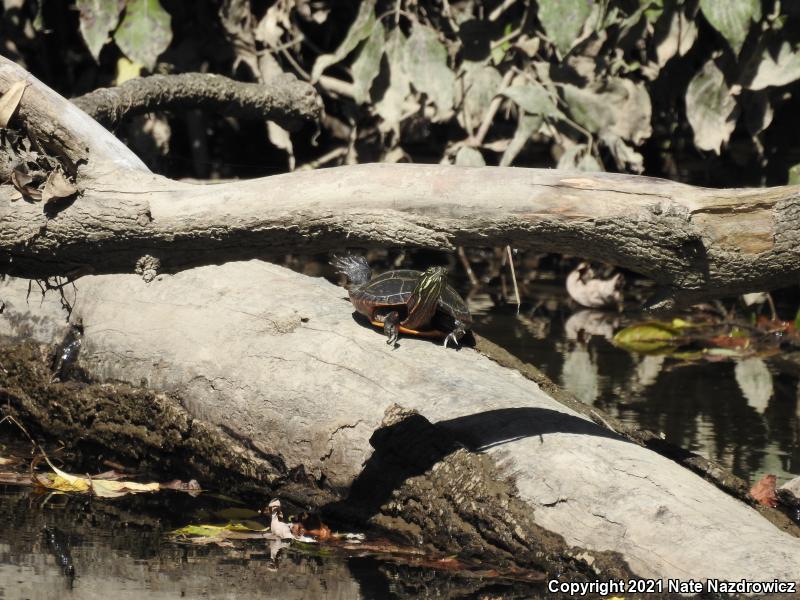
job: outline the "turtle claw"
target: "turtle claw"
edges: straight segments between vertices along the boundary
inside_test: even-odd
[[[456,321],[456,325],[454,329],[445,337],[443,344],[444,347],[447,348],[450,341],[452,341],[456,349],[460,346],[460,339],[465,335],[466,331],[464,325],[460,321]]]
[[[392,311],[384,318],[384,333],[388,336],[387,345],[395,345],[399,336],[399,323],[400,319],[398,311]]]

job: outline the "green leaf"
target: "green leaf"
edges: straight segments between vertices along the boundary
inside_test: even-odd
[[[446,48],[439,42],[436,31],[419,23],[415,23],[405,46],[405,70],[409,76],[409,81],[418,92],[426,94],[429,99],[437,108],[437,117],[434,121],[441,121],[451,114],[454,103],[454,87],[455,77],[447,62],[448,57]]]
[[[700,0],[700,7],[704,15],[710,24],[726,39],[736,55],[738,56],[751,25],[751,21],[758,21],[761,17],[761,9],[760,0]]]
[[[375,102],[375,109],[384,121],[380,124],[381,131],[397,130],[403,113],[403,104],[410,92],[409,78],[405,68],[405,47],[407,40],[400,28],[395,28],[387,35],[385,52],[389,68],[389,84],[381,99]]]
[[[556,45],[562,56],[570,50],[577,39],[594,5],[594,0],[539,0],[538,17],[547,35]]]
[[[655,24],[657,20],[661,17],[664,10],[663,4],[663,0],[640,0],[640,7],[644,9],[644,13],[646,18],[650,24]]]
[[[540,115],[546,117],[561,118],[563,115],[546,89],[538,82],[532,81],[525,83],[511,86],[502,90],[501,94],[509,98],[528,114],[533,115]]]
[[[718,154],[723,143],[727,142],[734,129],[738,113],[736,99],[730,92],[723,74],[712,59],[708,61],[689,83],[686,94],[686,105],[687,117],[693,129],[695,144],[700,150],[711,150]]]
[[[527,142],[536,131],[537,133],[543,122],[543,117],[540,115],[530,115],[521,110],[519,114],[518,124],[513,137],[500,160],[499,166],[510,166],[515,158],[522,150]]]
[[[624,328],[615,335],[612,341],[616,345],[630,352],[646,353],[661,352],[676,348],[680,342],[680,331],[670,323],[655,321],[651,321]]]
[[[759,90],[769,87],[778,87],[786,85],[800,78],[800,51],[794,51],[788,42],[784,41],[775,56],[766,47],[760,56],[755,57],[758,63],[755,67],[752,81],[746,87],[752,90]]]
[[[76,6],[79,11],[79,25],[82,36],[92,56],[98,62],[100,51],[109,39],[109,33],[117,27],[120,14],[125,5],[124,0],[76,0]]]
[[[462,146],[457,153],[455,161],[455,165],[459,166],[478,167],[486,166],[485,160],[480,152],[474,148],[466,146]]]
[[[385,34],[383,26],[380,22],[376,22],[369,37],[352,63],[352,73],[354,84],[354,98],[357,103],[364,103],[368,101],[370,88],[375,77],[379,74],[381,61],[384,52]]]
[[[359,12],[341,44],[333,53],[321,55],[316,60],[311,73],[311,80],[314,84],[326,69],[330,66],[341,61],[356,48],[359,43],[370,36],[373,30],[376,19],[374,11],[375,0],[363,0],[359,8]]]
[[[800,184],[800,163],[794,165],[788,169],[788,185],[795,185]],[[800,329],[800,321],[795,320],[798,328]],[[798,318],[800,318],[800,308],[798,314]]]
[[[129,0],[126,6],[125,15],[119,27],[114,35],[114,40],[127,57],[133,61],[143,63],[150,71],[154,69],[158,57],[169,45],[172,39],[171,22],[171,17],[163,8],[158,0]]]
[[[496,95],[501,85],[502,77],[498,70],[491,66],[469,61],[463,61],[463,84],[464,88],[463,107],[472,128],[477,128],[480,124],[486,111],[489,107],[492,100]]]
[[[636,84],[628,79],[618,78],[610,78],[605,80],[594,82],[588,86],[582,87],[566,84],[562,86],[563,97],[569,109],[569,113],[576,122],[590,132],[602,135],[613,135],[637,145],[649,138],[652,132],[650,124],[652,109],[649,95],[642,83]]]
[[[684,56],[691,48],[697,39],[698,31],[695,20],[687,17],[681,8],[674,10],[664,11],[659,20],[655,23],[653,37],[658,65],[662,67],[675,55]]]

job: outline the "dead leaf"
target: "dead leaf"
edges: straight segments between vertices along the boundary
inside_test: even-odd
[[[24,172],[18,169],[14,169],[11,175],[11,179],[14,186],[20,191],[30,184],[34,180],[31,176]]]
[[[767,474],[750,489],[749,493],[752,498],[762,505],[774,508],[778,506],[778,501],[776,491],[776,483],[777,479],[775,475],[771,474]]]
[[[59,170],[55,170],[50,173],[47,179],[40,198],[44,201],[45,205],[49,205],[53,202],[57,202],[58,200],[71,197],[78,192],[77,186],[69,181],[63,173]]]
[[[96,496],[106,498],[115,498],[130,494],[159,491],[160,485],[156,482],[144,484],[127,481],[97,480],[90,480],[91,490]]]
[[[92,493],[99,497],[114,498],[137,493],[159,491],[160,487],[159,483],[150,483],[144,484],[127,481],[116,481],[105,479],[93,479],[87,476],[78,476],[67,473],[54,466],[45,455],[45,460],[54,473],[46,474],[34,474],[34,481],[45,488],[63,492],[86,493]]]
[[[23,197],[27,197],[35,201],[41,200],[42,194],[36,185],[33,185],[34,179],[32,176],[19,169],[13,169],[11,176],[12,183],[18,192],[22,194]]]
[[[26,81],[18,81],[11,85],[7,91],[0,98],[0,127],[6,128],[9,122],[13,116],[22,98],[24,91],[28,84]]]

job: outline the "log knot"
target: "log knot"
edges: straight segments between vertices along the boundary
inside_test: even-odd
[[[147,283],[151,282],[158,274],[161,269],[161,261],[156,257],[149,255],[144,255],[137,260],[135,268],[135,273],[142,276],[142,279]]]

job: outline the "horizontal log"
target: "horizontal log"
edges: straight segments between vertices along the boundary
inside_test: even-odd
[[[476,555],[543,570],[593,573],[606,578],[615,573],[664,578],[708,578],[800,581],[800,540],[778,530],[754,510],[670,460],[612,433],[552,399],[534,382],[466,347],[458,351],[421,339],[402,338],[396,350],[386,345],[381,333],[356,321],[343,289],[271,264],[254,261],[188,270],[147,283],[135,275],[87,276],[76,281],[73,319],[81,319],[85,333],[78,364],[96,379],[149,386],[173,399],[196,420],[196,426],[223,432],[235,445],[282,467],[285,473],[302,470],[340,500],[327,504],[333,512],[350,507],[372,524],[443,551]],[[58,298],[25,303],[26,282],[12,280],[0,285],[0,294],[7,299],[5,331],[42,320],[42,309],[59,310]],[[96,413],[85,436],[104,430],[103,413]]]

